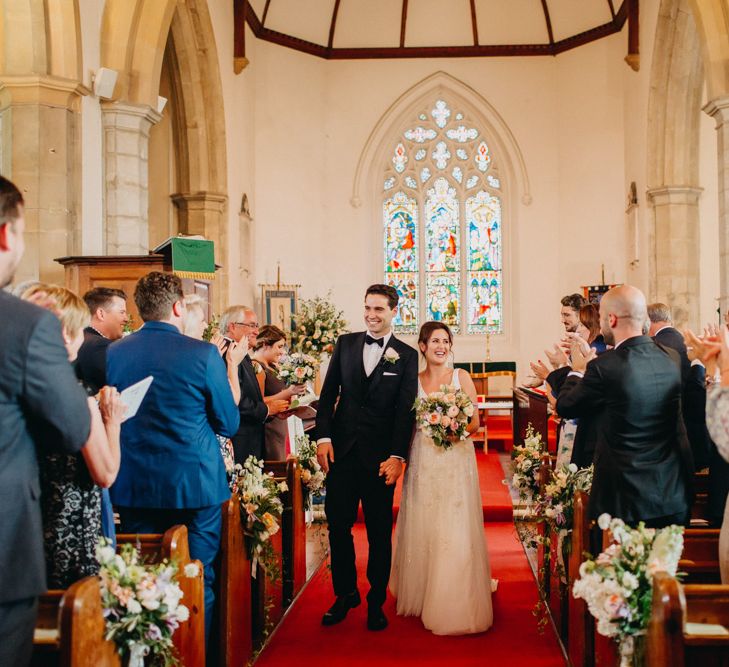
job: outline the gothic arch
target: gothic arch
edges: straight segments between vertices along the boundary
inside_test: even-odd
[[[412,112],[427,99],[439,94],[445,95],[471,112],[485,133],[490,136],[494,151],[503,167],[512,188],[521,192],[521,202],[528,206],[531,202],[529,178],[523,156],[514,136],[507,124],[491,104],[472,88],[445,72],[439,71],[416,84],[397,99],[380,118],[368,138],[357,164],[350,203],[356,207],[360,207],[362,192],[372,192],[384,154],[391,148],[388,143],[394,131],[407,120]]]
[[[706,80],[708,92],[708,99],[712,100],[729,94],[729,0],[690,0],[691,6],[698,31],[706,69]]]
[[[704,71],[697,30],[688,0],[662,0],[659,12],[653,56],[648,111],[648,196],[653,206],[654,221],[650,262],[651,296],[672,306],[676,324],[696,326],[699,322],[699,301],[696,297],[700,289],[699,242],[699,141],[701,102],[704,80]]]

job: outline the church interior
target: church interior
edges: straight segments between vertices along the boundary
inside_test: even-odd
[[[707,323],[720,324],[729,310],[729,0],[51,0],[3,0],[0,9],[0,173],[18,185],[25,201],[25,253],[14,280],[94,287],[134,266],[152,267],[151,253],[180,234],[214,242],[214,279],[207,282],[207,319],[217,318],[229,304],[248,304],[263,323],[272,322],[270,296],[294,289],[297,299],[327,298],[341,311],[350,331],[362,330],[362,293],[373,282],[395,286],[401,300],[393,331],[414,347],[419,327],[428,320],[447,322],[453,330],[453,361],[465,368],[501,361],[510,372],[494,382],[509,399],[491,412],[483,449],[477,444],[485,527],[497,589],[493,631],[467,638],[432,635],[413,618],[387,614],[394,628],[373,638],[363,635],[364,614],[329,634],[318,622],[331,597],[326,568],[319,567],[326,532],[290,519],[279,547],[285,550],[294,523],[306,538],[298,547],[298,571],[280,587],[259,580],[259,609],[236,612],[234,599],[217,620],[233,628],[214,665],[244,665],[268,636],[256,663],[265,667],[310,662],[324,665],[409,664],[580,666],[619,664],[619,658],[574,610],[560,574],[543,574],[545,544],[526,546],[513,521],[531,510],[503,480],[512,449],[543,409],[545,447],[556,438],[546,402],[527,394],[522,424],[510,406],[512,387],[529,380],[531,363],[563,335],[559,301],[564,295],[627,283],[672,309],[674,327],[701,332]],[[362,521],[354,527],[358,553],[367,549]],[[251,587],[250,577],[231,566],[235,585]],[[229,535],[222,557],[241,546],[242,537]],[[711,621],[729,615],[729,592]],[[703,665],[727,665],[728,643],[713,661]],[[543,593],[541,623],[531,614]],[[573,550],[585,545],[582,533],[571,538]],[[275,479],[292,474],[283,461]],[[190,664],[205,664],[201,647]]]

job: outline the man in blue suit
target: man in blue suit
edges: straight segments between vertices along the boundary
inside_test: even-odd
[[[214,561],[220,547],[221,505],[230,495],[224,464],[215,434],[232,437],[238,429],[239,415],[227,378],[225,366],[215,346],[181,334],[186,311],[180,279],[175,275],[153,272],[139,279],[133,296],[144,325],[140,330],[109,346],[107,354],[107,382],[121,391],[150,375],[155,377],[136,416],[123,424],[121,433],[122,453],[119,475],[111,490],[112,501],[119,511],[122,533],[161,533],[177,523],[187,525],[191,557],[201,560],[205,571],[205,613],[206,637],[209,632],[213,608]]]

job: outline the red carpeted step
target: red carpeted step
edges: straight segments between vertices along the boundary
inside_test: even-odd
[[[507,486],[503,484],[504,474],[497,453],[484,454],[481,449],[477,446],[476,455],[482,499],[484,521],[512,521],[513,507]],[[396,518],[400,506],[402,490],[402,476],[396,487],[394,499],[394,512]],[[358,522],[364,522],[361,506],[358,515]]]
[[[494,595],[494,625],[487,632],[476,635],[456,637],[437,636],[424,629],[419,618],[396,616],[394,598],[388,597],[384,610],[390,621],[390,627],[379,634],[366,631],[366,603],[351,611],[343,623],[333,627],[321,626],[321,616],[334,599],[329,572],[325,566],[312,579],[287,615],[256,663],[257,667],[286,667],[309,662],[324,667],[353,666],[404,667],[408,665],[457,665],[461,667],[500,665],[539,667],[554,667],[565,664],[557,642],[549,627],[540,635],[532,611],[537,600],[537,591],[533,576],[512,523],[493,523],[485,525],[493,576],[499,579],[499,589]],[[363,525],[356,525],[354,532],[358,558],[359,588],[364,598],[368,588],[365,575],[366,553],[366,537]]]

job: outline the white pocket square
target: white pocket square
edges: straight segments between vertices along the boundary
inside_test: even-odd
[[[383,375],[386,376],[396,376],[399,374],[395,373],[389,372],[384,372]]]

